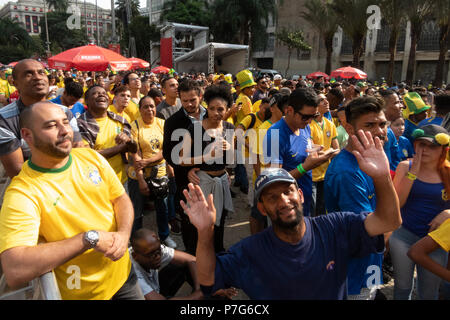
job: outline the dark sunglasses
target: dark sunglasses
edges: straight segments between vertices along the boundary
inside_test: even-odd
[[[320,113],[318,112],[314,114],[310,115],[311,114],[302,114],[302,113],[297,111],[296,113],[300,115],[302,120],[305,121],[311,120],[312,119],[320,115]]]

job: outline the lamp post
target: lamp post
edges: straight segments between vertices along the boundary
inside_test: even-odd
[[[48,57],[50,53],[50,44],[48,30],[47,14],[47,10],[46,1],[44,0],[44,16],[45,20],[46,36],[47,54]]]
[[[152,22],[152,1],[150,0],[146,0],[148,1],[148,5],[149,19],[149,24],[151,28]],[[153,44],[151,38],[150,39],[150,51],[149,56],[150,68],[152,68],[152,54]]]

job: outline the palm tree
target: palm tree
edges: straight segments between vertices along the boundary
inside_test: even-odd
[[[131,22],[131,19],[139,15],[140,15],[139,10],[140,5],[139,0],[117,0],[116,3],[116,12],[115,10],[116,15],[122,22],[124,26]],[[127,21],[127,13],[126,11],[127,1],[130,1],[131,17],[130,21]]]
[[[379,4],[383,18],[387,25],[390,31],[389,44],[390,59],[389,64],[389,69],[387,77],[387,82],[391,87],[393,83],[394,68],[395,66],[395,58],[397,51],[397,44],[400,34],[400,33],[406,22],[406,16],[404,8],[407,4],[408,0],[379,0]]]
[[[45,0],[46,3],[49,9],[53,8],[55,11],[60,12],[64,12],[67,10],[69,2],[67,1],[69,0]]]
[[[352,66],[356,68],[360,68],[360,59],[364,50],[363,46],[367,30],[367,21],[368,17],[366,12],[368,7],[373,4],[373,0],[335,0],[329,3],[338,16],[339,24],[342,28],[344,32],[352,38],[352,45],[353,59]]]
[[[248,0],[244,1],[214,0],[211,10],[214,14],[215,21],[213,23],[213,34],[216,40],[222,37],[233,40],[238,43],[252,46],[267,42],[267,36],[266,29],[269,23],[270,16],[275,20],[277,16],[277,7],[276,0]]]
[[[450,34],[450,0],[433,0],[434,9],[433,7],[434,16],[440,28],[440,33],[439,42],[440,48],[439,59],[437,64],[436,69],[434,84],[436,86],[442,86],[443,80],[443,74],[445,61],[445,57],[448,50],[448,46]]]
[[[288,48],[288,62],[285,73],[285,76],[287,76],[290,65],[290,61],[292,53],[294,49],[301,50],[311,50],[311,46],[305,41],[303,33],[301,30],[297,30],[291,31],[283,27],[281,31],[278,33],[276,35],[277,40]]]
[[[420,38],[422,31],[423,26],[425,21],[430,18],[430,16],[433,10],[433,0],[409,0],[407,6],[403,7],[409,20],[411,25],[411,46],[407,70],[406,81],[409,85],[412,85],[414,75],[414,71],[416,62],[416,54],[417,44]]]
[[[311,0],[305,3],[305,7],[306,11],[301,12],[300,16],[310,23],[320,34],[321,38],[324,40],[327,53],[326,60],[325,73],[330,74],[331,72],[331,59],[333,47],[333,39],[338,27],[338,20],[336,15],[332,8],[327,0]]]
[[[8,63],[12,61],[16,61],[30,56],[33,54],[33,51],[37,51],[36,44],[33,39],[29,36],[22,23],[18,22],[16,19],[12,20],[9,18],[0,18],[0,30],[3,30],[0,33],[0,61],[4,63]]]

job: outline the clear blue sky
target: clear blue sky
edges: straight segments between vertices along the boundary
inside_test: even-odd
[[[111,1],[109,0],[97,0],[97,5],[105,9],[110,9],[111,7]],[[0,8],[4,6],[3,5],[10,1],[14,1],[12,0],[0,0]],[[146,7],[146,0],[140,0],[140,6],[141,8]],[[95,0],[86,0],[86,2],[93,3],[95,4]],[[82,1],[84,0],[79,0]],[[15,0],[14,2],[16,2]]]

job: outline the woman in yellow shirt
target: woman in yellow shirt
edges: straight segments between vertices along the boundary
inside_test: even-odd
[[[140,117],[131,123],[131,132],[133,139],[138,145],[138,153],[131,155],[132,165],[128,170],[129,182],[128,186],[129,190],[129,194],[135,210],[135,219],[133,227],[133,231],[140,229],[143,225],[142,223],[145,201],[150,197],[154,198],[158,229],[158,234],[161,241],[169,247],[176,248],[176,243],[169,236],[167,194],[163,197],[157,197],[152,195],[147,183],[146,179],[150,177],[161,178],[167,176],[166,165],[162,152],[164,125],[164,120],[156,117],[156,106],[154,101],[151,97],[147,96],[139,100],[139,107]]]

